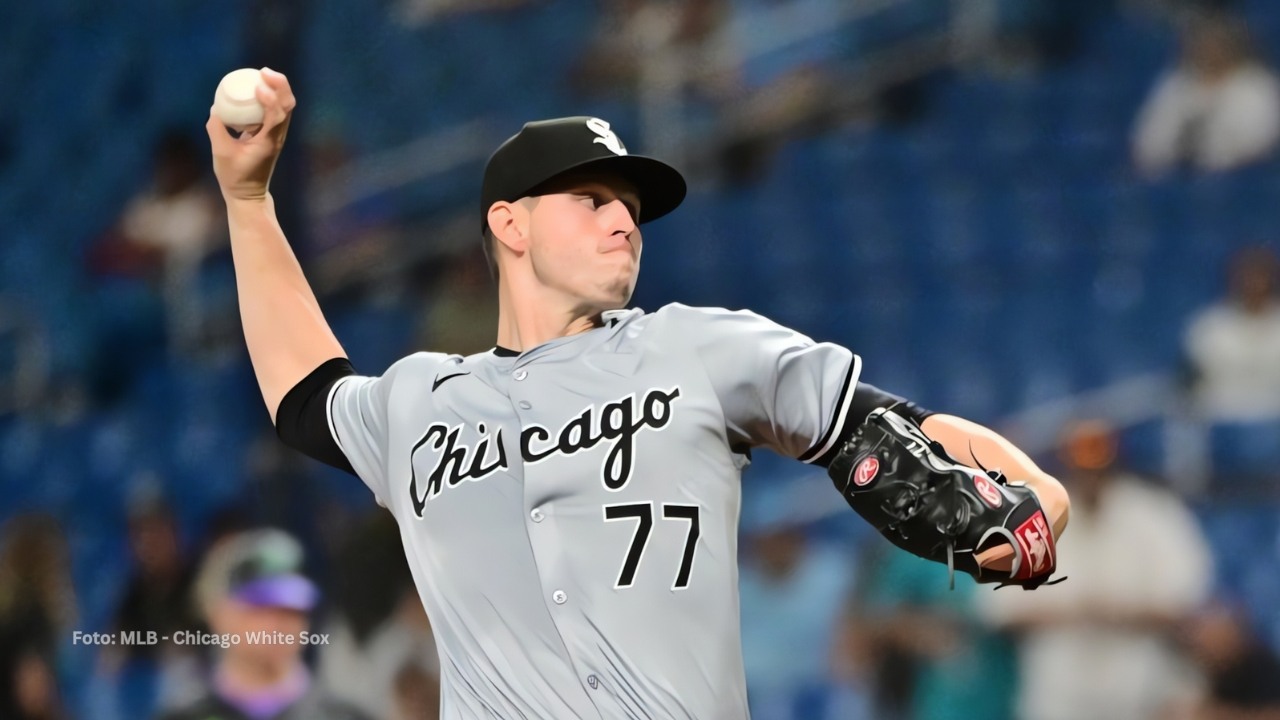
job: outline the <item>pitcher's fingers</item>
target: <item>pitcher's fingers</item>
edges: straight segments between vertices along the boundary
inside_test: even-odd
[[[277,144],[282,144],[286,138],[291,115],[297,104],[287,77],[283,74],[266,67],[260,71],[264,82],[275,94],[278,99],[279,105],[286,115],[283,122],[264,125],[263,131]]]
[[[283,73],[264,67],[260,71],[264,82],[277,94],[286,112],[292,111],[296,105],[296,99],[288,79]]]
[[[210,139],[213,153],[216,157],[232,153],[235,140],[229,133],[227,128],[223,122],[215,116],[211,106],[209,119],[205,126]]]
[[[264,105],[264,121],[261,128],[254,136],[261,135],[278,147],[282,145],[287,133],[292,110],[292,100],[289,106],[285,104],[280,96],[274,89],[260,84],[256,90],[256,98]]]
[[[1013,547],[1006,543],[1002,543],[978,554],[975,559],[981,568],[1007,572],[1011,570],[1015,553]]]
[[[275,91],[267,86],[260,84],[255,88],[255,97],[262,105],[264,109],[263,130],[268,130],[285,121],[289,112],[283,108],[279,97]]]

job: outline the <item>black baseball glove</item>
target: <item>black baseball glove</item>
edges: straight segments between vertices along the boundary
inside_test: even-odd
[[[953,588],[956,568],[971,575],[980,583],[997,583],[1034,589],[1049,580],[1056,567],[1056,547],[1049,525],[1035,492],[1023,484],[1008,482],[1000,472],[967,467],[952,460],[939,443],[930,440],[915,423],[888,409],[874,410],[828,466],[828,474],[851,507],[895,545],[918,556],[948,565]],[[979,567],[975,555],[1004,541],[1015,550],[1011,569],[1006,572]]]

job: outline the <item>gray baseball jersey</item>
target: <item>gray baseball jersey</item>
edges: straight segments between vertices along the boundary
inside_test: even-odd
[[[407,558],[436,635],[441,661],[443,718],[658,718],[737,719],[749,717],[740,644],[736,542],[741,476],[752,446],[765,446],[801,460],[819,457],[836,441],[859,375],[861,360],[843,347],[814,341],[750,312],[670,305],[649,315],[637,309],[606,312],[602,328],[554,340],[514,357],[492,352],[465,357],[431,353],[411,354],[378,378],[349,376],[332,386],[328,400],[330,431],[354,469],[398,521]]]

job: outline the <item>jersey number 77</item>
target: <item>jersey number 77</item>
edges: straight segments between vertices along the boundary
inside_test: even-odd
[[[603,509],[605,521],[638,520],[632,540],[616,582],[615,589],[631,587],[654,526],[654,502],[606,505]],[[696,547],[700,532],[699,507],[695,505],[663,504],[661,508],[663,520],[688,522],[688,528],[682,558],[672,586],[672,590],[683,589],[689,585]]]

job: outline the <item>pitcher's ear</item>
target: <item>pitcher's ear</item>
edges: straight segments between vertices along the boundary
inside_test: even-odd
[[[527,248],[530,216],[529,210],[518,202],[497,201],[490,207],[487,218],[489,229],[497,244],[503,245],[514,252],[522,252]],[[495,244],[494,251],[498,250]]]

